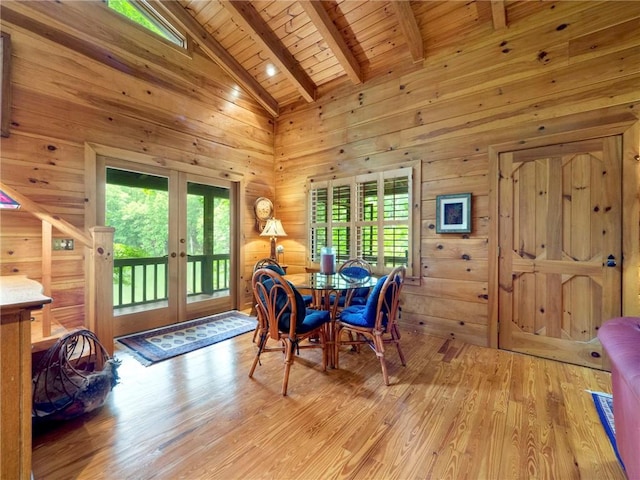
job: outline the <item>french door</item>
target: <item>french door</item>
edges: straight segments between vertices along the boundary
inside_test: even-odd
[[[237,185],[225,180],[196,176],[183,172],[137,164],[107,157],[98,157],[98,195],[101,205],[98,215],[99,222],[115,228],[114,239],[114,335],[118,336],[159,327],[232,309],[236,306],[235,252],[236,208]]]

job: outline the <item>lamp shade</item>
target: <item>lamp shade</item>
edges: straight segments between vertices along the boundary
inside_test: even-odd
[[[261,231],[261,236],[276,237],[282,237],[287,235],[284,229],[280,220],[272,218],[267,220],[266,224],[262,232]]]

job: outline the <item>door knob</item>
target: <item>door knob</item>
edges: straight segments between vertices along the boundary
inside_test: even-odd
[[[172,258],[174,258],[178,255],[174,252],[172,252],[171,255]]]
[[[180,257],[184,258],[186,255],[186,253],[185,252],[181,252],[180,255]]]
[[[611,255],[610,254],[607,258],[606,266],[609,267],[615,267],[616,265],[616,263],[615,256]]]

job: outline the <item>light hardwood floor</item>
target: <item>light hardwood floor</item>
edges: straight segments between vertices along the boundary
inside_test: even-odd
[[[54,428],[37,428],[33,444],[33,469],[36,479],[318,479],[341,478],[403,479],[625,479],[586,390],[612,391],[608,373],[503,351],[488,349],[404,330],[402,339],[408,366],[402,367],[395,351],[388,352],[391,387],[384,386],[378,362],[368,349],[358,354],[343,350],[339,370],[320,370],[320,351],[302,351],[303,359],[293,364],[287,397],[281,397],[282,363],[279,353],[265,354],[253,380],[247,376],[254,353],[251,333],[146,368],[120,349],[116,354],[122,361],[120,381],[101,410]]]

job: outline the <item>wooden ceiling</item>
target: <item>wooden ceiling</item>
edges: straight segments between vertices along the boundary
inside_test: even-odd
[[[345,83],[360,84],[390,73],[421,68],[426,55],[448,46],[465,41],[471,35],[490,34],[493,30],[506,28],[511,15],[526,15],[540,9],[542,2],[500,0],[438,1],[366,1],[344,0],[307,1],[269,0],[260,1],[178,0],[159,3],[193,39],[203,51],[217,63],[275,117],[284,106],[300,102],[314,102],[319,89]],[[268,68],[276,72],[270,76]]]

